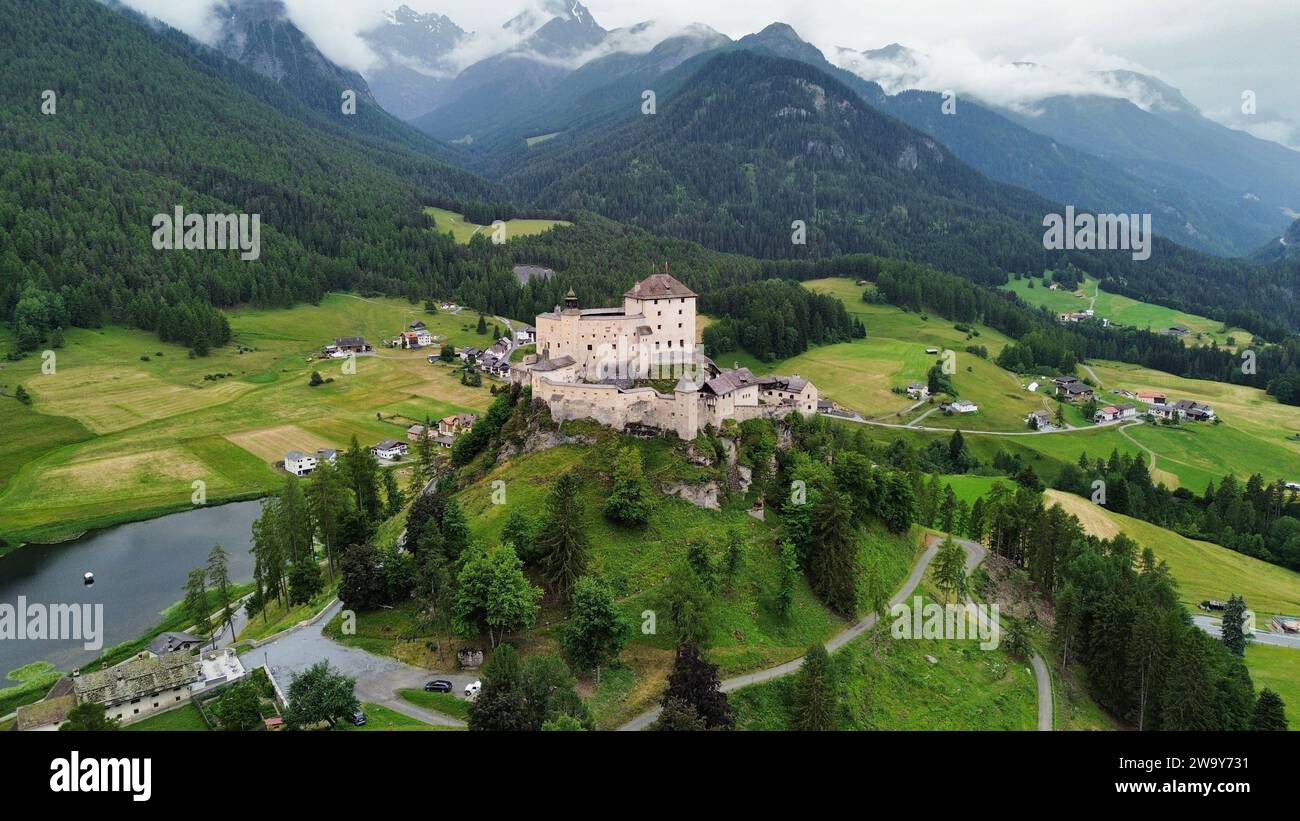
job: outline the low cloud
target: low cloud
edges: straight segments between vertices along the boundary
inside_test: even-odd
[[[1144,83],[1115,76],[1112,71],[1133,71],[1151,75],[1155,72],[1108,53],[1079,38],[1062,50],[1013,58],[1001,56],[984,57],[968,44],[957,42],[924,52],[907,49],[890,51],[889,55],[872,57],[843,48],[828,56],[842,67],[866,79],[876,81],[891,95],[906,90],[950,91],[995,105],[1032,114],[1036,104],[1050,97],[1092,95],[1128,100],[1147,110],[1163,102],[1159,93]]]

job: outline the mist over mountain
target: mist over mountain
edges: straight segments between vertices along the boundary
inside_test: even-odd
[[[280,84],[313,107],[336,105],[343,90],[353,90],[360,97],[375,101],[369,85],[359,73],[341,68],[326,58],[291,20],[281,0],[224,0],[214,8],[214,16],[220,27],[214,46],[227,56]]]
[[[412,119],[437,106],[441,99],[441,91],[459,71],[453,55],[470,35],[447,16],[435,13],[420,14],[403,5],[388,14],[381,25],[362,33],[363,38],[382,59],[380,64],[369,72],[369,80],[377,100],[387,110],[404,119]]]
[[[1143,210],[1151,213],[1165,235],[1190,246],[1225,255],[1245,255],[1287,226],[1300,209],[1300,154],[1285,147],[1224,126],[1204,116],[1177,88],[1149,75],[1126,69],[1070,73],[1067,79],[1047,66],[1021,63],[1006,67],[1024,80],[1020,98],[984,100],[977,91],[962,96],[947,135],[940,133],[946,121],[928,115],[929,127],[947,141],[962,142],[962,114],[974,104],[997,112],[1008,120],[1080,152],[1103,160],[1148,194]],[[896,43],[884,48],[859,52],[842,49],[836,55],[841,64],[906,100],[905,88],[939,93],[948,89],[935,87],[941,72],[928,65],[928,57]],[[1116,199],[1093,197],[1088,205],[1123,210],[1100,202],[1143,202],[1131,197]],[[973,152],[962,156],[990,174],[990,163]],[[1059,197],[1069,189],[1050,190],[1027,185],[1050,196]],[[1073,85],[1073,93],[1061,94],[1049,89]],[[896,104],[893,112],[906,118],[912,115]]]

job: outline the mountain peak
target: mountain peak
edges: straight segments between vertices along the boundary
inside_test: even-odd
[[[777,37],[796,41],[801,43],[805,42],[791,25],[787,23],[778,21],[770,24],[761,30],[754,36],[766,38],[773,38]]]
[[[819,49],[801,38],[795,29],[787,23],[777,22],[769,25],[757,33],[747,35],[738,41],[742,48],[762,49],[779,56],[820,65],[824,63],[824,56]]]

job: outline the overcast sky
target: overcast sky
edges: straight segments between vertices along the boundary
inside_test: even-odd
[[[653,19],[674,26],[700,21],[736,39],[776,21],[787,22],[835,62],[837,46],[860,51],[897,42],[927,54],[925,83],[935,90],[952,89],[1011,104],[1027,102],[1025,97],[1086,87],[1089,70],[1125,67],[1154,75],[1180,90],[1210,118],[1300,148],[1300,48],[1300,3],[1295,0],[889,0],[744,0],[590,0],[586,4],[598,23],[609,29]],[[401,5],[402,0],[284,0],[294,22],[311,36],[330,59],[364,72],[376,59],[355,34],[379,22],[384,11]],[[445,13],[463,28],[494,36],[504,21],[538,0],[503,0],[491,3],[454,3],[443,0],[404,0],[415,11]],[[126,3],[201,37],[211,0],[125,0]],[[1028,83],[1009,63],[1027,60],[1051,68]],[[1242,113],[1242,94],[1255,92],[1256,113]]]

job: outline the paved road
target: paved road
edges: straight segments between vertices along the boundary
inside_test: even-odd
[[[802,666],[804,658],[800,657],[777,666],[722,681],[720,688],[723,692],[731,692],[743,687],[783,677],[795,672]],[[1037,680],[1039,705],[1038,724],[1040,730],[1051,730],[1053,709],[1050,678],[1041,657],[1035,652],[1032,661]],[[917,587],[930,563],[938,552],[940,539],[933,535],[928,538],[927,548],[916,564],[907,580],[890,601],[891,606],[905,601]],[[827,652],[833,652],[874,627],[878,616],[873,612],[826,642]],[[987,552],[982,544],[967,540],[955,540],[967,553],[966,570],[969,575],[983,560]],[[661,709],[657,707],[636,717],[619,728],[622,732],[643,730],[658,718]]]
[[[1038,706],[1037,727],[1038,731],[1053,731],[1053,698],[1050,674],[1041,656],[1035,650],[1030,659],[1032,668],[1036,678],[1038,697]]]
[[[1253,643],[1300,649],[1300,634],[1289,634],[1256,630],[1252,638]],[[1211,617],[1203,615],[1193,615],[1193,622],[1208,634],[1217,638],[1221,636],[1221,630],[1220,621]]]
[[[963,436],[980,435],[1009,437],[1055,435],[1093,430],[1120,425],[1137,425],[1144,424],[1144,420],[1135,420],[1130,419],[1104,422],[1084,427],[1075,427],[1071,426],[1064,429],[1056,428],[1043,431],[1037,430],[1015,431],[987,431],[961,428]],[[917,431],[945,433],[952,433],[956,428],[942,428],[919,426],[912,424],[900,424],[879,422],[872,420],[863,419],[861,420],[844,420],[879,427]]]
[[[268,665],[282,689],[287,691],[293,674],[299,673],[324,659],[344,674],[356,678],[356,695],[360,701],[379,704],[411,717],[436,725],[462,727],[464,722],[446,715],[415,706],[396,695],[397,689],[420,688],[431,679],[440,678],[452,681],[455,693],[459,695],[467,684],[476,679],[473,675],[437,673],[336,643],[322,634],[321,630],[343,606],[337,601],[312,623],[244,654],[241,659],[248,668]]]

